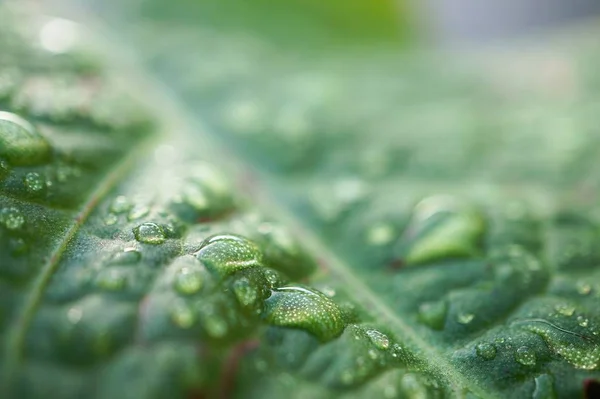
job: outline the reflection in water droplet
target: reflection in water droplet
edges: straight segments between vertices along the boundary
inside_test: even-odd
[[[180,269],[175,278],[175,289],[180,293],[186,295],[190,295],[198,292],[202,288],[203,282],[201,273],[197,270],[193,270],[187,267],[182,267],[184,268]]]
[[[345,321],[341,310],[333,301],[323,294],[314,290],[298,286],[276,288],[265,302],[265,318],[271,324],[279,326],[304,329],[323,341],[332,339],[340,335],[345,327]]]
[[[20,210],[14,207],[3,208],[0,212],[0,224],[4,225],[7,229],[12,230],[16,230],[21,228],[25,224],[25,219],[23,215]]]
[[[388,337],[384,334],[376,330],[367,330],[366,333],[369,338],[374,345],[379,349],[383,350],[388,349],[390,345],[390,341]]]
[[[31,172],[27,173],[24,179],[24,183],[28,191],[32,192],[36,192],[41,191],[44,187],[44,180],[39,173],[35,172]]]
[[[496,352],[497,352],[496,348],[493,344],[487,343],[481,343],[476,346],[476,354],[485,360],[491,360],[495,358],[496,356]]]
[[[177,301],[174,305],[171,311],[171,319],[175,325],[181,328],[186,329],[191,327],[195,323],[196,317],[194,313],[190,307],[186,303],[182,301]]]
[[[536,355],[534,351],[530,348],[526,346],[522,346],[517,349],[515,356],[515,360],[522,365],[530,367],[536,365]]]
[[[137,241],[148,244],[158,245],[164,242],[166,238],[165,234],[162,228],[155,223],[149,222],[148,223],[144,223],[134,229],[134,233]]]

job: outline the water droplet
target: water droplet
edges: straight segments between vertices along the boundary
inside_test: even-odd
[[[0,212],[0,223],[10,230],[16,230],[21,228],[25,224],[25,219],[23,215],[20,210],[14,207],[3,208]]]
[[[496,352],[497,352],[496,348],[493,344],[487,343],[481,343],[476,346],[476,354],[485,360],[491,360],[495,358],[496,356]]]
[[[442,300],[442,301],[433,302],[429,302],[421,304],[419,308],[418,318],[420,322],[435,330],[440,330],[444,327],[446,318],[447,310],[448,307],[446,301]]]
[[[203,320],[203,325],[206,332],[210,337],[215,338],[222,338],[227,334],[228,330],[228,325],[224,319],[218,315],[211,311],[205,313]]]
[[[577,292],[581,295],[589,295],[592,289],[591,285],[588,283],[583,281],[579,281],[577,284]]]
[[[379,349],[384,350],[388,349],[390,345],[390,341],[388,337],[384,334],[376,330],[367,330],[366,333],[369,338],[374,345]]]
[[[340,309],[333,301],[323,294],[314,290],[298,286],[289,286],[273,290],[272,294],[265,302],[265,318],[271,324],[279,326],[303,329],[313,334],[322,341],[330,340],[340,335],[345,327],[344,317]]]
[[[203,282],[202,275],[200,271],[191,269],[192,268],[184,267],[179,270],[175,278],[174,284],[177,291],[182,294],[187,295],[191,295],[196,293],[202,288]]]
[[[121,290],[125,287],[126,283],[126,277],[120,270],[116,269],[102,269],[96,278],[96,282],[99,287],[105,290],[112,291],[117,291]]]
[[[118,221],[118,216],[112,213],[108,213],[104,218],[104,221],[105,225],[110,226],[115,225]]]
[[[480,255],[482,239],[486,225],[484,217],[479,210],[463,204],[450,196],[436,196],[424,199],[416,206],[409,224],[398,244],[397,255],[407,265],[423,264],[450,258],[457,258],[474,257]]]
[[[554,379],[551,375],[547,374],[543,374],[535,377],[535,389],[531,399],[556,399],[556,393],[554,387]]]
[[[164,232],[162,228],[155,223],[149,222],[148,223],[144,223],[134,229],[134,232],[136,240],[143,243],[156,245],[161,244],[165,241],[166,237]]]
[[[196,257],[210,270],[222,276],[226,276],[240,270],[262,266],[262,254],[256,245],[247,239],[234,235],[225,234],[211,237],[205,240],[201,246],[201,249],[196,253]]]
[[[39,173],[35,172],[28,172],[24,178],[24,183],[28,191],[33,192],[39,192],[45,187],[44,180]]]
[[[27,251],[28,247],[24,239],[19,237],[15,238],[10,238],[9,243],[12,255],[17,256],[25,254]]]
[[[243,277],[235,281],[232,288],[235,295],[239,303],[243,306],[247,307],[253,305],[257,301],[258,297],[258,292],[256,288],[252,286],[250,282],[247,278]]]
[[[190,307],[186,303],[182,301],[176,302],[171,311],[171,319],[175,325],[181,328],[186,329],[191,327],[196,321],[196,317],[194,313]]]
[[[0,156],[6,160],[11,164],[19,166],[27,166],[41,164],[49,160],[51,153],[51,149],[49,144],[45,138],[39,134],[30,123],[17,115],[8,112],[0,111]]]
[[[391,224],[383,222],[385,223],[379,223],[373,226],[368,230],[367,235],[367,241],[370,245],[377,246],[383,246],[388,244],[394,240],[395,236],[395,232],[394,228]]]
[[[72,307],[68,309],[67,313],[67,317],[69,321],[73,324],[77,323],[81,320],[83,313],[82,309],[78,307]]]
[[[536,355],[534,351],[530,348],[526,346],[520,346],[515,353],[515,360],[522,365],[530,367],[536,365]]]
[[[573,315],[575,311],[575,307],[569,304],[563,303],[564,304],[559,304],[555,306],[555,310],[562,315],[567,316],[571,316]]]
[[[268,268],[264,268],[263,267],[262,272],[269,285],[269,288],[272,289],[276,287],[280,286],[283,284],[283,280],[280,275],[280,274],[273,270]]]
[[[466,324],[464,325],[471,323],[471,322],[475,317],[475,315],[471,313],[469,313],[459,312],[457,316],[457,322],[461,324]]]
[[[124,213],[129,211],[133,206],[133,205],[129,200],[128,198],[122,195],[120,195],[113,199],[109,208],[110,211],[116,214]]]
[[[138,263],[141,259],[142,255],[136,248],[132,247],[127,247],[121,252],[114,254],[111,260],[111,264],[119,264],[126,265]]]
[[[586,318],[582,316],[578,316],[577,318],[578,324],[582,327],[588,327],[589,323],[589,320]]]
[[[131,209],[127,217],[129,221],[131,221],[139,219],[149,214],[150,210],[148,206],[140,204],[136,204]]]

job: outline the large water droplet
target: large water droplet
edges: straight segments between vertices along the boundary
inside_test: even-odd
[[[496,356],[496,352],[497,352],[496,348],[493,344],[487,343],[481,343],[476,346],[476,354],[485,360],[491,360],[495,358]]]
[[[483,215],[476,209],[461,203],[457,200],[448,196],[436,196],[424,199],[416,206],[411,220],[399,242],[397,251],[398,257],[402,259],[405,264],[410,265],[433,262],[441,259],[454,258],[474,257],[480,254],[482,240],[486,225]]]
[[[530,348],[526,346],[520,346],[515,353],[515,360],[522,365],[530,367],[536,365],[536,355],[534,351]]]
[[[390,345],[390,341],[388,337],[384,334],[376,330],[367,330],[366,333],[369,338],[374,345],[379,349],[384,350],[388,349]]]
[[[3,208],[0,212],[0,223],[10,230],[16,230],[21,228],[25,224],[25,219],[23,215],[20,210],[14,207]]]
[[[271,324],[279,326],[303,329],[313,334],[322,341],[330,340],[340,335],[345,327],[344,317],[339,307],[330,299],[320,292],[299,286],[291,286],[275,289],[265,303],[265,318]]]
[[[33,192],[38,192],[42,190],[45,186],[45,182],[43,177],[39,173],[35,172],[28,172],[24,178],[24,184],[28,191]]]
[[[423,303],[419,308],[418,318],[420,322],[435,330],[440,330],[444,328],[446,317],[448,307],[446,301],[442,300],[440,301]]]
[[[182,267],[178,272],[175,278],[174,285],[176,290],[180,293],[186,295],[191,295],[196,293],[202,288],[203,282],[202,275],[200,271],[187,267]]]
[[[196,253],[196,257],[210,270],[222,276],[226,276],[240,270],[262,266],[262,254],[256,245],[247,239],[234,235],[226,234],[211,237],[205,240],[202,245],[200,250]]]
[[[155,223],[149,222],[148,223],[144,223],[134,229],[134,233],[136,240],[143,243],[156,245],[164,242],[166,238],[165,234],[162,228]]]
[[[8,112],[0,111],[0,157],[4,158],[11,164],[21,166],[29,166],[44,163],[49,160],[51,153],[51,149],[49,144],[45,138],[28,122],[17,115]]]

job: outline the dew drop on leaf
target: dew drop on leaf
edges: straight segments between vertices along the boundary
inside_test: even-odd
[[[200,272],[187,267],[183,267],[177,272],[174,283],[175,288],[178,293],[185,295],[191,295],[198,292],[202,288],[203,282],[202,276]]]
[[[155,223],[149,222],[142,224],[134,229],[134,233],[136,240],[142,243],[151,244],[155,245],[160,244],[164,242],[166,238],[165,234],[163,230],[160,226]]]
[[[102,269],[96,279],[96,284],[101,288],[105,290],[112,291],[120,291],[125,287],[126,283],[126,279],[124,275],[120,270],[116,269]]]
[[[234,282],[232,288],[235,295],[238,301],[241,305],[246,307],[254,304],[258,298],[258,292],[256,288],[251,285],[250,281],[247,278],[243,277]]]
[[[0,212],[0,224],[4,225],[7,229],[12,230],[16,230],[21,228],[25,224],[25,219],[23,215],[20,210],[14,207],[3,208]]]
[[[118,221],[118,216],[113,213],[109,213],[104,217],[104,221],[105,225],[110,226],[115,225]]]
[[[435,330],[440,330],[444,328],[446,317],[448,307],[446,301],[441,300],[441,301],[423,303],[419,307],[418,320],[422,323],[431,328]]]
[[[113,200],[110,205],[109,210],[114,213],[117,214],[128,212],[133,206],[133,205],[129,200],[128,198],[122,195],[120,195],[113,199]]]
[[[203,325],[206,332],[210,337],[215,338],[222,338],[227,334],[228,330],[228,325],[226,321],[222,317],[218,315],[213,312],[209,312],[204,315],[203,321]]]
[[[28,122],[16,114],[0,111],[0,156],[11,164],[19,166],[27,166],[41,164],[49,160],[51,153],[51,148],[47,140]]]
[[[384,350],[388,349],[390,345],[390,341],[388,337],[384,334],[376,330],[367,330],[366,333],[372,343],[379,349]]]
[[[496,348],[493,344],[489,343],[481,343],[476,346],[476,352],[478,356],[485,360],[491,360],[495,358],[496,356],[496,352],[497,352]]]
[[[465,325],[471,323],[471,321],[473,321],[475,317],[475,315],[471,313],[459,312],[457,316],[457,322]]]
[[[196,321],[196,317],[192,309],[186,303],[182,301],[177,301],[174,305],[171,310],[171,319],[175,325],[181,328],[186,329],[191,327]]]
[[[569,304],[563,303],[564,304],[559,304],[555,306],[555,310],[559,313],[564,316],[571,316],[573,315],[575,311],[575,307]]]
[[[142,256],[140,252],[133,247],[127,247],[121,252],[116,253],[112,256],[111,263],[116,264],[128,265],[138,263],[141,259]]]
[[[197,259],[201,261],[208,269],[224,277],[240,270],[262,266],[262,254],[258,247],[252,242],[239,236],[227,234],[210,237],[204,241],[200,249],[196,254]]]
[[[24,184],[28,191],[33,192],[39,192],[44,188],[45,184],[44,180],[40,174],[36,172],[28,172],[24,178]]]
[[[272,294],[265,302],[265,318],[271,324],[279,326],[303,329],[313,334],[322,341],[330,340],[340,335],[345,327],[344,317],[339,307],[329,298],[318,291],[298,286],[288,286],[273,290]]]
[[[520,346],[515,353],[515,360],[522,365],[530,367],[536,365],[536,355],[534,351],[530,348],[526,346]]]
[[[142,204],[137,204],[133,206],[129,212],[127,217],[129,221],[131,221],[139,219],[149,214],[150,210],[151,209],[147,206]]]

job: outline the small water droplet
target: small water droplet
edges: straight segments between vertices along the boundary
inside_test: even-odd
[[[174,281],[175,288],[180,294],[189,295],[195,294],[202,288],[203,282],[202,276],[200,271],[191,269],[192,268],[184,267],[179,270],[175,278],[175,283]]]
[[[578,324],[582,327],[588,327],[589,323],[589,320],[586,318],[582,316],[578,316],[577,318]]]
[[[171,319],[175,325],[181,328],[186,329],[191,327],[195,323],[196,317],[194,313],[190,307],[186,303],[182,301],[177,301],[174,305],[171,311]]]
[[[475,315],[471,313],[469,313],[459,312],[457,316],[457,322],[461,324],[466,324],[464,325],[471,323],[475,317]]]
[[[564,304],[559,304],[555,306],[555,310],[562,315],[566,316],[570,316],[569,317],[573,315],[575,311],[575,307],[569,304],[563,303]]]
[[[522,365],[530,367],[536,365],[536,355],[534,351],[530,348],[526,346],[520,346],[515,353],[515,360]]]
[[[0,156],[13,165],[22,166],[27,166],[45,163],[50,158],[51,150],[49,143],[30,123],[17,115],[9,112],[0,111]]]
[[[121,252],[114,254],[111,260],[111,264],[120,264],[125,265],[138,263],[141,259],[142,255],[136,248],[132,247],[127,247]]]
[[[44,180],[40,174],[36,172],[28,172],[24,178],[24,183],[28,191],[33,192],[38,192],[42,190],[45,186]]]
[[[129,221],[131,221],[139,219],[149,214],[150,210],[148,206],[140,204],[135,204],[131,209],[127,217]]]
[[[133,206],[133,205],[129,200],[128,198],[122,195],[120,195],[113,199],[109,208],[110,211],[116,214],[124,213],[129,211]]]
[[[497,352],[496,348],[493,344],[487,343],[481,343],[476,346],[476,354],[485,360],[491,360],[495,358],[496,356],[496,352]]]
[[[116,269],[104,269],[97,275],[96,282],[99,287],[105,290],[112,291],[117,291],[121,290],[125,287],[126,283],[126,279],[124,274],[120,270]]]
[[[367,330],[366,333],[369,338],[374,345],[379,349],[384,350],[388,349],[390,345],[390,341],[388,337],[384,334],[376,330]]]
[[[224,234],[210,237],[203,242],[200,249],[196,254],[197,259],[201,261],[208,269],[224,277],[240,270],[262,266],[262,254],[258,247],[252,242],[242,237],[228,234]]]
[[[104,221],[105,225],[110,226],[115,225],[118,221],[118,216],[112,213],[108,213],[104,218]]]
[[[235,295],[238,301],[241,305],[246,307],[250,306],[254,304],[258,298],[258,292],[256,288],[252,286],[250,282],[247,278],[243,277],[235,281],[232,288]]]
[[[447,310],[448,306],[446,301],[442,300],[442,301],[422,303],[419,308],[418,318],[420,322],[435,330],[440,330],[444,327],[446,318]]]
[[[577,284],[577,292],[581,295],[589,295],[592,289],[591,285],[588,283],[583,281],[579,281]]]
[[[0,212],[0,223],[10,230],[16,230],[21,228],[25,224],[25,219],[23,215],[20,210],[14,207],[3,208]]]
[[[81,319],[83,314],[82,309],[78,307],[72,307],[68,309],[67,313],[67,317],[69,321],[73,324],[74,324],[78,323]]]
[[[156,245],[161,244],[165,241],[166,237],[164,232],[162,228],[155,223],[149,222],[148,223],[144,223],[134,229],[134,233],[136,240],[143,243]]]
[[[224,319],[216,314],[212,313],[212,312],[204,316],[204,321],[203,325],[206,332],[210,337],[215,338],[222,338],[227,334],[228,330],[228,325]]]
[[[370,228],[367,233],[367,240],[368,244],[375,246],[383,246],[388,244],[394,240],[395,236],[395,232],[394,228],[391,224],[383,222],[375,225]]]

